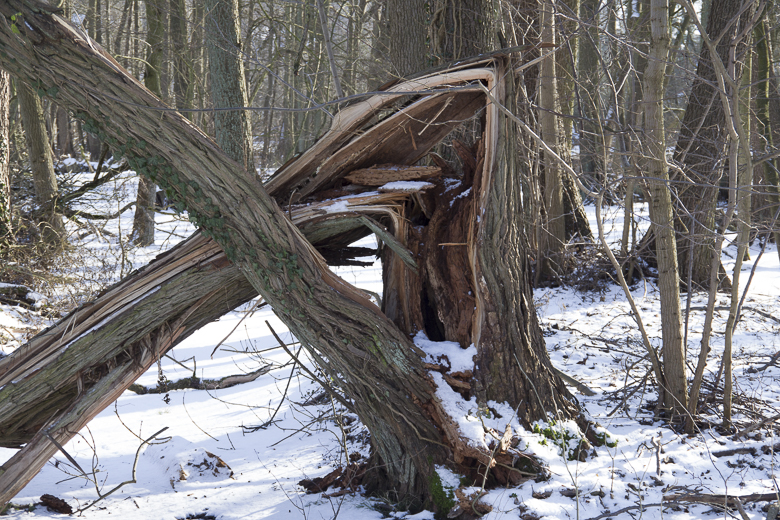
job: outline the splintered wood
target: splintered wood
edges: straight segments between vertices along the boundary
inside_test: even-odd
[[[345,180],[351,183],[364,186],[382,186],[390,182],[401,181],[414,181],[425,180],[438,177],[442,175],[442,169],[437,166],[407,166],[390,164],[374,165],[369,168],[356,169],[346,176]]]

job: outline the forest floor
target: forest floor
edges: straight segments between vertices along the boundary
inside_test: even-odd
[[[212,380],[269,366],[271,371],[252,382],[216,391],[185,389],[142,395],[128,391],[64,448],[80,469],[60,452],[15,499],[7,514],[18,519],[60,516],[39,504],[43,494],[58,496],[88,519],[168,520],[191,518],[241,519],[434,518],[428,510],[414,515],[359,493],[306,493],[298,481],[319,477],[369,454],[366,429],[295,367],[271,334],[266,321],[289,343],[295,341],[268,308],[255,309],[252,301],[191,336],[137,382],[150,388],[191,376]],[[568,460],[567,452],[542,434],[521,429],[508,406],[493,402],[493,414],[480,417],[474,401],[465,401],[446,387],[438,393],[454,413],[461,413],[460,428],[478,444],[486,442],[483,424],[502,432],[510,422],[524,450],[535,454],[549,468],[550,478],[542,482],[529,481],[515,488],[489,490],[480,500],[493,508],[483,519],[715,518],[740,517],[741,512],[723,510],[723,503],[699,504],[669,497],[682,494],[743,496],[745,519],[764,519],[767,502],[750,501],[748,495],[776,492],[775,469],[780,443],[771,427],[760,428],[738,441],[709,427],[690,437],[653,418],[655,396],[639,333],[621,289],[613,283],[602,283],[597,291],[580,291],[567,287],[537,289],[534,298],[553,365],[593,389],[595,396],[576,395],[584,410],[607,431],[608,445],[596,448],[585,461]],[[779,318],[774,316],[780,287],[780,264],[775,246],[771,243],[759,260],[734,338],[735,424],[739,430],[780,413]],[[106,223],[100,234],[86,228],[52,284],[40,288],[51,304],[82,303],[103,286],[143,264],[193,231],[191,224],[173,215],[159,214],[156,245],[141,249],[127,246],[133,211]],[[716,397],[703,420],[720,423],[722,390],[713,385],[720,364],[730,298],[719,293],[704,395]],[[22,340],[47,324],[38,311],[0,304],[0,351],[8,355]],[[660,313],[657,287],[649,280],[631,287],[651,339],[660,346]],[[707,294],[693,293],[688,330],[688,359],[693,368],[698,354]],[[348,282],[381,293],[381,268],[378,262],[373,267],[337,269]],[[134,195],[134,182],[121,178],[102,192],[115,197],[115,208]],[[614,207],[606,224],[610,241],[620,235],[622,211]],[[741,289],[745,285],[761,249],[756,240],[743,267]],[[98,502],[97,486],[80,475],[88,473],[103,494],[131,478],[137,461],[136,483],[125,485]],[[451,345],[433,343],[417,338],[424,351],[453,353]],[[442,467],[438,470],[445,488],[459,486],[458,477]],[[735,250],[729,246],[722,258],[728,273],[733,269]],[[139,452],[140,443],[165,427],[165,431]],[[0,463],[8,459],[15,450],[0,449]],[[560,422],[551,429],[570,429]],[[639,212],[640,227],[647,226]]]

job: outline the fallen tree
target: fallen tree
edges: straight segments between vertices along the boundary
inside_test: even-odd
[[[507,58],[496,56],[406,81],[337,113],[329,132],[306,153],[279,171],[264,189],[254,174],[230,159],[201,131],[146,90],[96,44],[46,6],[27,0],[11,0],[0,5],[0,66],[79,115],[89,129],[127,158],[130,166],[172,192],[178,205],[218,244],[239,275],[235,283],[263,296],[338,388],[347,403],[371,431],[372,463],[367,484],[407,503],[430,504],[433,464],[454,463],[460,472],[490,471],[499,483],[516,482],[524,473],[513,468],[512,456],[501,459],[467,441],[436,395],[436,386],[409,335],[421,329],[434,339],[450,339],[478,347],[470,387],[482,405],[491,400],[511,403],[525,426],[554,412],[558,418],[578,417],[578,407],[550,365],[536,318],[527,277],[525,239],[520,214],[520,177],[515,166],[513,127],[483,93],[486,87],[498,101],[514,99]],[[169,321],[134,341],[101,366],[72,364],[78,398],[62,397],[66,412],[43,422],[26,446],[0,470],[0,485],[20,474],[22,466],[40,467],[64,440],[115,398],[146,368],[188,330],[190,318],[198,314],[202,322],[231,305],[220,290],[189,295],[189,306],[172,311]],[[353,171],[381,164],[413,165],[462,121],[478,115],[484,118],[484,136],[470,153],[474,164],[452,191],[439,181],[432,193],[362,193],[364,205],[326,199],[356,191],[342,179]],[[335,276],[313,243],[337,257],[351,238],[367,232],[378,233],[386,247],[387,270],[383,312],[361,291]],[[138,281],[125,280],[106,304],[127,305],[122,311],[134,312],[166,286],[135,293]],[[31,347],[28,374],[47,370],[71,356],[72,342],[45,358]],[[282,204],[325,199],[320,207],[301,207],[296,228],[294,208],[281,209],[269,192]],[[117,335],[94,315],[86,334]],[[0,389],[0,406],[5,392],[21,392],[11,378]],[[427,249],[419,249],[419,232],[432,239]],[[377,122],[374,117],[382,109],[391,113]],[[168,269],[176,255],[157,265]],[[188,296],[177,287],[170,297]],[[189,283],[199,291],[207,282]],[[54,327],[69,330],[65,320]],[[470,306],[457,304],[468,297]]]

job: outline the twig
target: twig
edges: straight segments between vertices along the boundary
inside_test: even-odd
[[[294,361],[287,383],[280,402],[269,419],[266,422],[259,426],[250,428],[243,428],[246,430],[255,431],[265,429],[272,424],[279,410],[287,397],[288,392],[291,381],[295,373],[296,366],[300,365],[298,357],[303,347],[300,346],[295,356],[292,356]],[[273,335],[284,349],[289,353],[287,347],[279,337],[266,319],[266,324]]]
[[[272,333],[279,343],[280,345],[291,358],[295,360],[303,371],[314,381],[318,383],[346,408],[350,411],[354,412],[354,407],[349,404],[344,397],[334,391],[332,386],[321,380],[302,363],[298,360],[296,355],[291,352],[288,347],[275,332],[267,321],[265,321]]]
[[[76,513],[81,513],[112,494],[127,484],[136,484],[137,467],[142,448],[153,440],[159,435],[169,428],[165,427],[160,430],[142,442],[139,446],[136,452],[130,480],[120,483],[108,492],[102,495],[97,487],[97,480],[91,480],[96,486],[96,488],[99,498],[86,506],[77,510]],[[85,473],[84,476],[87,480],[90,480]],[[56,441],[49,437],[56,445]],[[69,455],[65,455],[72,461]],[[60,451],[64,452],[60,447]]]
[[[587,520],[599,520],[610,517],[614,517],[625,512],[631,511],[639,508],[642,512],[651,507],[663,507],[665,503],[656,503],[654,504],[643,504],[625,507],[617,511],[605,513],[596,517],[593,517]]]
[[[734,440],[739,440],[743,436],[757,429],[762,427],[767,424],[775,421],[780,419],[780,414],[767,418],[757,423],[755,423],[738,432],[734,436]]]
[[[247,317],[252,315],[255,310],[262,305],[266,305],[266,302],[262,299],[258,299],[248,313],[243,316],[232,330],[217,344],[211,353],[210,357],[213,359],[213,356],[219,348],[235,331],[240,325]]]
[[[104,142],[101,147],[101,151],[98,162],[93,181],[94,182],[98,180],[106,158],[109,148],[108,144]]]
[[[587,396],[593,396],[597,393],[584,384],[553,366],[553,371],[567,383],[575,387],[582,393]]]
[[[193,425],[194,425],[203,433],[212,439],[218,442],[219,442],[217,438],[214,437],[204,430],[193,420],[186,407],[185,402],[185,398],[186,392],[182,392],[182,404],[185,411]]]

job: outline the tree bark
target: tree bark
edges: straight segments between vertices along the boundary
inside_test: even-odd
[[[553,280],[564,273],[566,235],[563,202],[562,170],[554,157],[546,157],[543,164],[544,174],[544,188],[543,192],[544,208],[541,251],[544,256],[539,267],[544,279]],[[557,116],[560,111],[558,99],[555,51],[549,50],[546,57],[540,64],[539,87],[539,118],[542,138],[552,150],[559,154],[560,150],[560,139]],[[556,36],[554,8],[552,2],[545,0],[540,3],[541,17],[541,40],[555,47]]]
[[[191,72],[188,59],[187,36],[187,14],[184,0],[170,0],[170,34],[173,57],[175,106],[180,109],[190,108],[191,100],[190,80]],[[185,113],[186,118],[192,119],[191,114]]]
[[[57,146],[58,150],[61,155],[66,155],[71,157],[75,156],[75,152],[72,141],[71,124],[70,117],[66,109],[58,107],[56,112],[57,128]]]
[[[429,67],[430,53],[427,42],[428,32],[425,15],[427,0],[387,0],[389,56],[393,74],[402,77],[422,71]]]
[[[580,110],[583,119],[580,129],[580,150],[579,155],[582,174],[606,187],[606,180],[602,156],[604,135],[599,120],[601,110],[601,102],[599,90],[600,84],[599,17],[599,0],[583,0],[580,5],[580,16],[582,28],[580,29],[578,71]]]
[[[445,64],[461,58],[465,58],[479,55],[489,51],[492,40],[491,8],[490,3],[485,0],[459,0],[452,2],[437,0],[431,4],[432,14],[430,24],[430,39],[434,64]]]
[[[164,0],[145,0],[147,27],[147,52],[144,76],[144,86],[157,96],[161,98],[161,71],[163,56],[163,39],[164,35],[163,12]],[[139,174],[139,180],[136,199],[136,205],[133,224],[133,241],[137,246],[145,247],[154,243],[155,228],[154,205],[156,194],[156,184],[145,176]]]
[[[772,76],[772,48],[770,44],[767,18],[766,13],[757,24],[754,30],[757,51],[756,60],[757,81],[755,87],[757,91],[756,98],[756,112],[757,132],[761,140],[760,150],[765,154],[773,153],[774,147],[774,131],[770,114],[770,87]],[[780,180],[777,169],[779,165],[776,158],[763,162],[763,173],[767,186],[766,190],[769,201],[768,209],[765,213],[764,220],[771,222],[780,207]],[[772,233],[776,244],[780,244],[780,232],[773,228]],[[778,255],[780,255],[780,248],[778,248]]]

